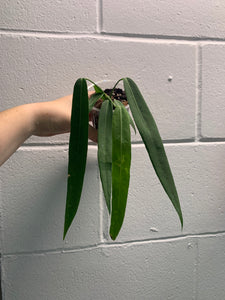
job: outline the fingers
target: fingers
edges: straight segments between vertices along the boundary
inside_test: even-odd
[[[89,126],[88,134],[89,140],[90,138],[93,142],[97,143],[98,139],[98,131],[90,125]]]

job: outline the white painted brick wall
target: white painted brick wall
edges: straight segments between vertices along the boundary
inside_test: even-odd
[[[224,233],[216,235],[210,235],[206,237],[199,238],[198,245],[198,255],[199,259],[198,274],[197,283],[198,281],[198,299],[202,300],[207,299],[224,299],[225,291],[224,283],[225,271],[224,264],[225,266],[225,237]]]
[[[132,135],[132,162],[130,188],[124,224],[116,242],[112,242],[108,236],[109,222],[100,184],[96,158],[97,146],[89,145],[87,169],[82,197],[77,216],[64,243],[62,238],[66,192],[68,141],[69,135],[46,138],[31,137],[0,169],[1,232],[0,236],[3,300],[121,299],[172,300],[225,300],[225,260],[225,103],[225,5],[223,0],[180,1],[164,1],[131,0],[117,1],[100,0],[92,1],[8,1],[0,3],[0,110],[25,103],[50,100],[72,93],[74,83],[77,78],[85,76],[96,81],[129,76],[137,82],[157,122],[174,175],[184,215],[184,228],[181,232],[178,218],[155,174],[139,135]]]
[[[14,0],[6,0],[1,3],[0,10],[0,28],[7,30],[27,30],[44,32],[42,31],[53,32],[75,32],[79,33],[96,32],[96,23],[97,21],[96,16],[97,12],[96,5],[97,0],[87,0],[83,1],[79,0],[74,1],[72,0],[66,0],[66,6],[64,1],[58,1],[50,0],[46,1],[36,0],[22,0],[18,1]]]
[[[149,242],[145,242],[115,246],[103,246],[71,251],[62,254],[58,253],[33,254],[25,254],[21,256],[9,256],[5,258],[4,264],[7,271],[4,279],[7,286],[7,297],[12,300],[23,299],[45,300],[62,299],[66,299],[70,300],[77,299],[150,299],[154,300],[163,299],[181,299],[188,300],[193,293],[195,285],[195,259],[197,251],[196,242],[191,238],[181,238],[167,241]],[[23,270],[22,275],[20,270]]]
[[[199,38],[219,38],[223,39],[225,36],[225,31],[224,16],[225,4],[223,0],[216,0],[212,1],[208,0],[190,0],[186,3],[185,1],[181,0],[165,1],[167,0],[139,0],[138,2],[134,0],[124,0],[121,6],[118,1],[113,3],[109,0],[103,0],[103,31],[109,33],[136,35],[138,34],[156,37]]]
[[[201,136],[203,139],[214,138],[224,138],[225,134],[225,125],[224,121],[225,111],[225,86],[224,82],[225,74],[225,62],[224,55],[225,49],[224,45],[218,44],[214,44],[210,45],[202,45],[202,59],[203,63],[202,74],[202,127]]]

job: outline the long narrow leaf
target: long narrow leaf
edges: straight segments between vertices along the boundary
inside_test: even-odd
[[[111,218],[110,235],[113,240],[115,240],[121,228],[124,218],[127,200],[129,185],[130,174],[131,152],[131,144],[129,120],[125,108],[124,110],[119,104],[115,109],[113,114],[112,131],[112,211]]]
[[[67,232],[76,214],[80,200],[83,184],[84,175],[86,166],[87,151],[88,139],[88,97],[86,79],[80,78],[76,82],[74,87],[72,109],[71,122],[71,128],[69,146],[69,157],[68,170],[67,193],[65,216],[64,229],[64,234],[63,238],[65,238]]]
[[[98,161],[100,173],[100,176],[106,203],[109,213],[111,212],[110,199],[111,199],[112,169],[112,117],[113,111],[112,104],[109,100],[105,100],[102,104],[99,116],[98,131]]]
[[[160,135],[158,131],[157,127],[152,115],[149,110],[147,105],[136,84],[129,78],[123,78],[124,86],[128,101],[134,120],[142,138],[156,173],[159,179],[167,194],[175,208],[178,214],[180,219],[181,225],[183,228],[183,220],[182,213],[179,200],[174,181],[167,158]]]

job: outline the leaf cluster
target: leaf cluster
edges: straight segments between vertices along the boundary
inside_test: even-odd
[[[115,240],[119,233],[123,223],[126,208],[129,186],[131,158],[131,140],[130,125],[136,131],[134,122],[141,136],[149,156],[150,160],[163,187],[178,214],[182,227],[183,225],[183,219],[179,199],[170,167],[159,132],[153,117],[139,89],[133,80],[129,78],[121,78],[115,85],[112,90],[114,90],[120,81],[123,81],[124,87],[128,102],[134,121],[124,106],[121,102],[114,100],[92,81],[84,78],[79,78],[76,82],[74,86],[69,147],[68,178],[64,230],[64,238],[77,212],[81,196],[86,165],[88,142],[88,130],[89,114],[99,99],[103,101],[99,114],[98,133],[98,163],[103,191],[109,214],[111,218],[110,233],[111,238]],[[94,84],[95,93],[88,101],[87,80]]]

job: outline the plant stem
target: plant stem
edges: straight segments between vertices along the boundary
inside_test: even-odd
[[[91,80],[87,78],[85,78],[85,80],[91,82],[93,84],[104,93],[104,96],[109,100],[110,100],[113,106],[116,107],[116,104],[114,102],[113,100],[112,102],[111,95],[110,96],[105,93],[96,83]],[[120,79],[116,84],[113,89],[114,90],[116,86],[122,79]]]
[[[110,94],[110,99],[112,97],[112,93],[113,93],[116,87],[119,83],[119,82],[123,80],[123,78],[122,78],[118,80],[114,86]]]

